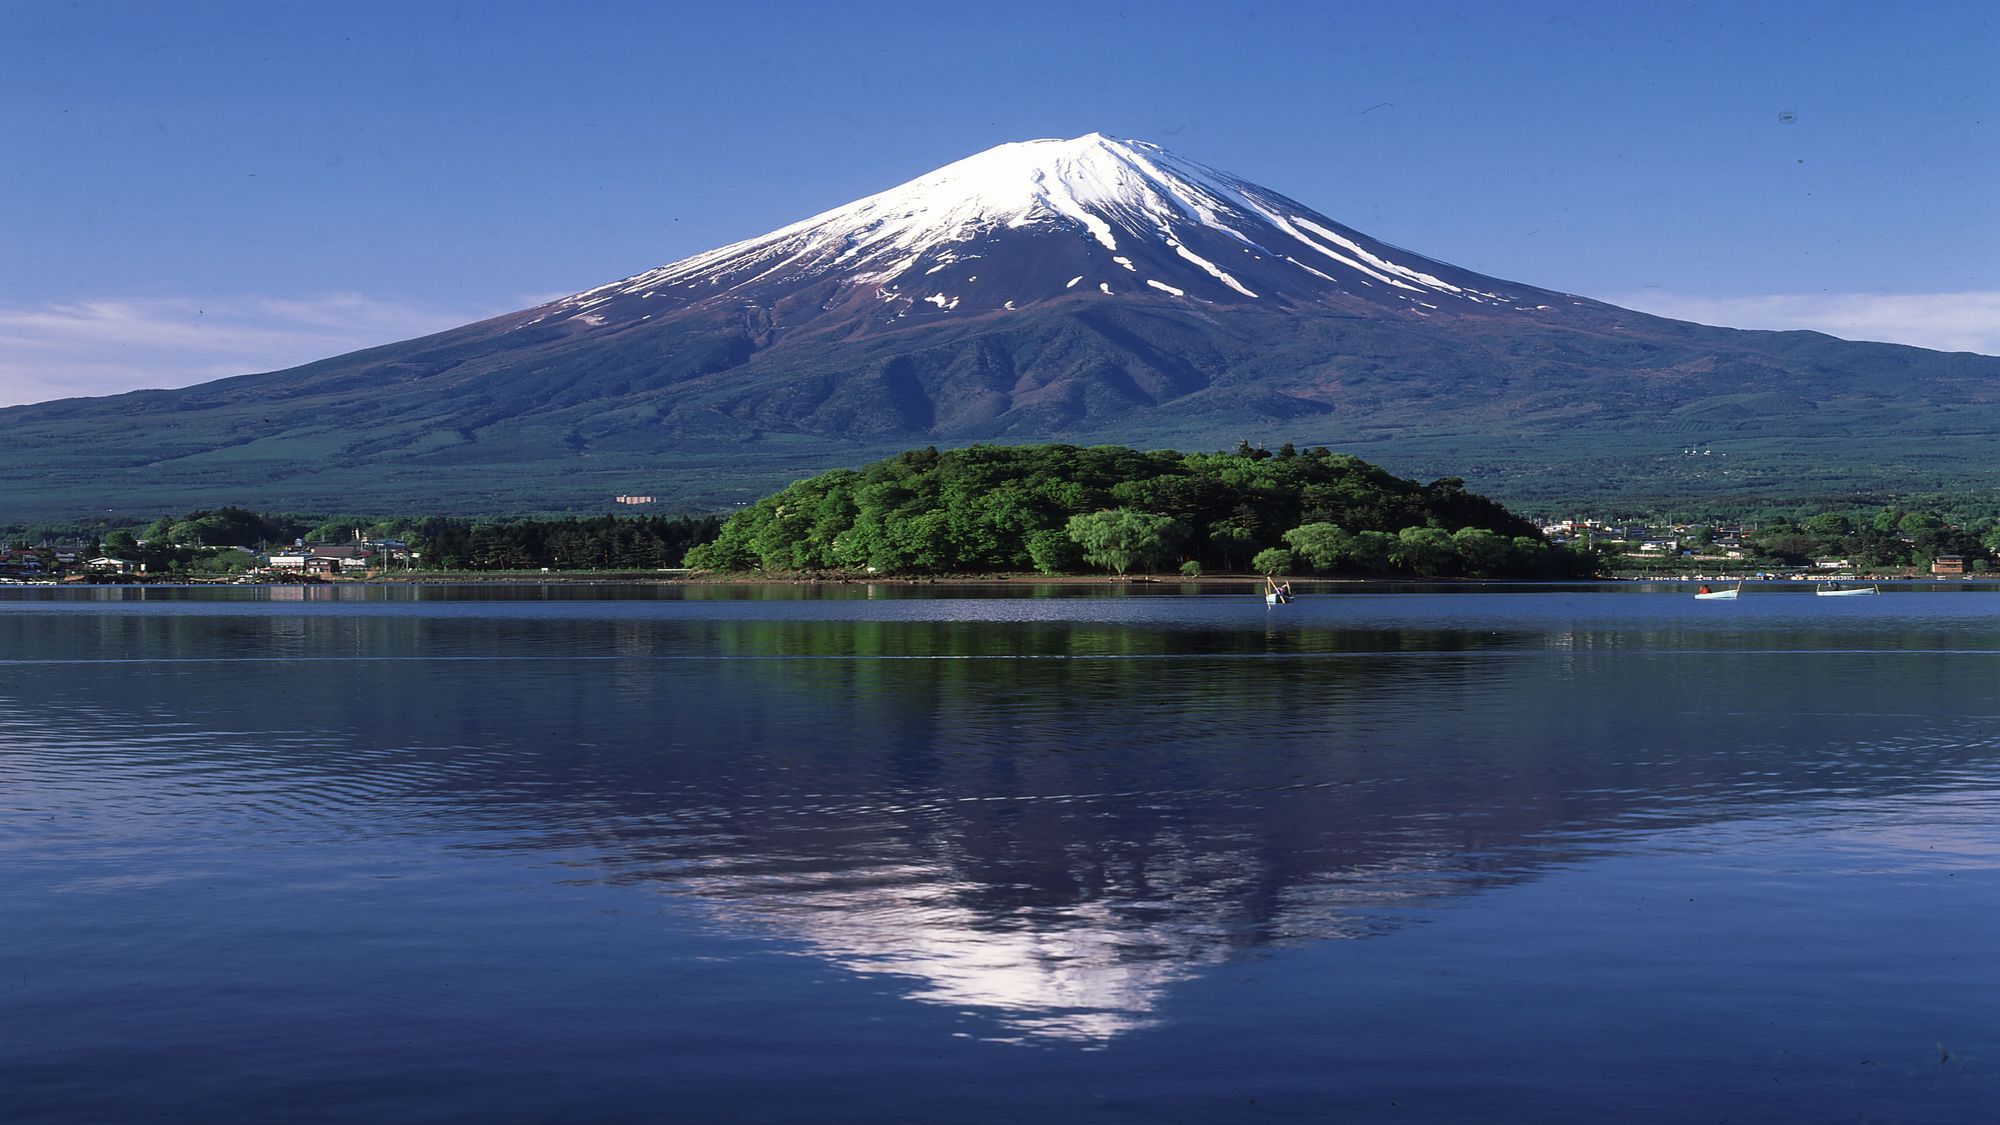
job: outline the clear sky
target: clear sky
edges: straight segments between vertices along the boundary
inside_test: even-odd
[[[527,306],[787,224],[1004,141],[1103,132],[1150,141],[1277,190],[1376,237],[1491,275],[1713,323],[1817,330],[2000,354],[2000,4],[1974,2],[1354,3],[1018,2],[1000,5],[877,2],[547,4],[0,0],[0,404],[180,384],[302,362]]]

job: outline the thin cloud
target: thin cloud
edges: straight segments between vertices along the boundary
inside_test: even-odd
[[[250,296],[205,300],[173,298],[109,299],[31,306],[0,306],[0,406],[70,397],[108,395],[137,389],[182,387],[232,375],[276,370],[363,348],[437,332],[508,310],[437,309],[349,293],[309,298]]]
[[[1892,342],[1945,351],[1967,351],[2000,356],[2000,292],[1967,292],[1924,294],[1807,294],[1717,298],[1668,294],[1650,290],[1608,299],[1621,306],[1672,318],[1735,328],[1820,331],[1843,339]]]

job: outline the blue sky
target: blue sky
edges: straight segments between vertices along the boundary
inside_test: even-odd
[[[1990,3],[1769,3],[1384,5],[1369,3],[598,3],[580,8],[504,3],[8,3],[0,11],[0,404],[190,382],[300,362],[524,307],[774,228],[1005,141],[1101,131],[1150,141],[1278,190],[1381,239],[1496,276],[1695,319],[2000,353],[2000,8]]]

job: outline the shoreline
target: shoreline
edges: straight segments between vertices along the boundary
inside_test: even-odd
[[[207,587],[270,588],[329,587],[607,585],[783,587],[895,586],[900,587],[1170,587],[1207,586],[1262,588],[1264,575],[1048,575],[1025,573],[876,576],[735,574],[667,570],[663,571],[527,572],[427,572],[323,578],[244,581],[220,580],[148,580],[143,576],[120,576],[122,581],[0,581],[0,588],[53,589],[140,587],[202,588]],[[1460,587],[1500,584],[1518,585],[1751,583],[1772,586],[1829,582],[1930,582],[1942,584],[2000,581],[2000,575],[1858,574],[1805,574],[1767,575],[1710,574],[1672,575],[1627,574],[1572,578],[1375,576],[1285,576],[1279,580],[1314,587],[1384,584]]]
[[[1196,577],[1160,575],[1105,576],[1020,574],[880,575],[791,575],[635,572],[553,572],[545,574],[514,572],[483,574],[468,571],[464,575],[435,573],[410,577],[378,576],[353,579],[338,578],[314,584],[343,585],[464,584],[573,584],[602,583],[676,585],[810,586],[858,586],[873,585],[928,586],[944,585],[1163,586],[1195,584],[1263,586],[1264,575],[1205,575]],[[1334,584],[1368,582],[1376,579],[1345,577],[1292,577],[1290,581]],[[1421,581],[1464,582],[1477,580],[1462,579],[1412,580]],[[273,582],[254,585],[293,585],[298,583]]]

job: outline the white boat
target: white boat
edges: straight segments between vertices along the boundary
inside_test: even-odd
[[[1267,578],[1267,590],[1265,594],[1267,606],[1276,606],[1290,603],[1294,596],[1291,592],[1289,584],[1279,585]]]
[[[1879,588],[1873,585],[1851,588],[1841,588],[1834,584],[1825,584],[1815,589],[1816,596],[1858,596],[1879,594]]]
[[[1735,600],[1741,592],[1741,582],[1734,587],[1726,590],[1710,590],[1706,587],[1702,587],[1694,596],[1698,600]]]

